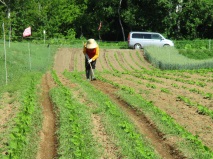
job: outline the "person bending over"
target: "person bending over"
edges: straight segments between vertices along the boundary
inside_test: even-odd
[[[95,80],[96,79],[94,75],[96,64],[97,59],[99,55],[99,47],[95,40],[93,39],[88,39],[86,43],[85,43],[83,48],[83,52],[85,56],[85,63],[86,77],[89,81],[90,79],[90,75],[92,75],[91,78],[92,76],[91,80]],[[91,69],[92,66],[92,71]]]

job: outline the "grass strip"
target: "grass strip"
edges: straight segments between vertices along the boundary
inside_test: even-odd
[[[120,149],[120,153],[122,154],[121,158],[125,157],[130,158],[146,158],[144,159],[153,158],[153,159],[160,158],[155,152],[153,149],[143,136],[139,133],[134,125],[130,120],[116,104],[110,100],[110,98],[106,95],[92,86],[89,81],[82,80],[82,78],[81,73],[77,72],[65,72],[65,76],[71,80],[73,82],[79,84],[82,88],[87,94],[90,100],[97,106],[99,110],[96,112],[100,113],[103,118],[103,121],[107,131],[111,137],[118,146]]]
[[[8,45],[6,49],[7,55],[7,59],[6,63],[7,69],[7,80],[8,84],[10,84],[14,81],[29,73],[34,72],[40,72],[45,73],[52,66],[55,52],[56,52],[56,46],[49,45],[51,46],[47,47],[46,45],[40,45],[31,43],[27,43],[13,42],[9,48]],[[0,73],[0,85],[1,87],[5,85],[6,81],[6,77],[5,62],[4,53],[3,49],[0,49],[0,68],[1,66]]]
[[[165,70],[189,70],[196,69],[213,68],[213,65],[212,58],[211,58],[204,60],[198,60],[190,59],[180,54],[179,54],[178,50],[173,47],[166,47],[161,48],[159,47],[155,47],[151,46],[153,47],[146,47],[148,48],[144,49],[146,58],[151,64],[160,69]]]

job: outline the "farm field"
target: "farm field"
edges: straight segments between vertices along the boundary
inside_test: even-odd
[[[97,61],[95,73],[97,80],[93,81],[87,81],[85,77],[84,68],[84,57],[81,49],[73,48],[59,48],[55,56],[53,70],[44,74],[41,83],[41,104],[43,112],[42,129],[39,134],[40,138],[39,142],[38,151],[35,158],[39,159],[56,158],[160,158],[171,159],[194,158],[203,158],[208,159],[213,158],[213,95],[213,79],[212,70],[168,71],[162,71],[155,68],[146,61],[143,56],[143,51],[139,50],[105,49],[100,49],[100,55]],[[5,106],[0,112],[2,116],[4,110],[8,112],[5,116],[15,109],[7,110]],[[2,125],[8,120],[2,120]],[[10,98],[6,93],[5,98]]]

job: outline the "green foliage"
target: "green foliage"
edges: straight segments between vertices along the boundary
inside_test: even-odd
[[[39,117],[39,115],[37,116],[34,115],[38,108],[37,107],[37,103],[36,84],[38,83],[40,76],[32,76],[31,81],[30,79],[29,84],[25,84],[28,86],[24,92],[22,96],[22,104],[20,110],[20,112],[14,120],[15,124],[12,130],[11,131],[9,138],[9,142],[7,148],[8,155],[3,157],[6,158],[15,158],[19,159],[22,155],[23,157],[25,155],[21,152],[24,152],[24,148],[25,150],[29,144],[33,145],[34,144],[27,142],[30,141],[28,140],[33,141],[27,137],[32,133],[32,130],[31,130],[33,126],[35,126],[33,120],[37,120],[38,122],[38,119],[34,119]],[[35,127],[34,131],[37,129]],[[29,154],[27,155],[31,155],[33,154]]]
[[[88,115],[86,106],[80,103],[76,100],[73,97],[72,93],[69,88],[65,87],[60,81],[57,75],[53,70],[52,72],[52,76],[55,82],[57,83],[58,87],[54,88],[50,91],[50,94],[56,110],[60,110],[57,113],[58,118],[60,125],[58,128],[58,130],[57,134],[59,143],[58,148],[58,152],[59,158],[63,159],[64,158],[92,158],[98,154],[95,154],[95,148],[91,131],[91,124],[88,122],[91,120]]]
[[[124,156],[128,158],[158,158],[158,157],[153,150],[146,141],[145,138],[138,133],[135,127],[128,118],[119,108],[115,103],[110,100],[108,96],[104,94],[92,86],[89,82],[82,79],[82,72],[64,72],[65,76],[81,87],[87,95],[91,102],[99,108],[99,113],[101,114],[103,121],[106,130],[111,137],[113,141],[119,147],[118,149],[119,153],[119,157],[123,157]],[[134,94],[134,92],[131,88],[123,86],[121,89],[126,91],[130,93],[130,94]]]
[[[176,0],[172,1],[168,0],[156,0],[152,1],[144,0],[136,1],[138,0],[129,0],[125,1],[111,0],[107,1],[101,0],[98,1],[94,0],[38,0],[40,1],[22,0],[17,1],[11,0],[0,4],[1,13],[0,22],[5,22],[6,30],[6,35],[9,35],[9,31],[10,25],[12,30],[12,39],[22,41],[22,33],[26,27],[31,26],[32,28],[32,34],[31,38],[35,40],[43,38],[43,30],[46,30],[46,38],[79,38],[83,36],[87,39],[92,37],[96,39],[101,39],[109,41],[119,41],[123,40],[123,36],[119,20],[118,10],[119,8],[121,21],[126,37],[130,31],[133,30],[156,31],[160,32],[166,36],[175,39],[213,38],[212,33],[211,35],[212,29],[213,12],[211,8],[213,7],[213,2],[208,0],[192,1],[184,1]],[[100,22],[102,20],[102,27],[100,31],[97,30]],[[10,8],[10,18],[8,18],[8,11]],[[118,5],[120,1],[122,5]]]
[[[213,68],[213,64],[212,59],[200,60],[190,59],[180,54],[179,54],[178,50],[172,47],[161,47],[163,48],[155,47],[148,47],[144,50],[145,52],[145,56],[148,61],[153,65],[158,68],[165,70],[175,70],[175,69],[179,70],[202,69]]]
[[[146,83],[146,87],[156,89],[156,85],[148,83],[147,85]]]
[[[184,96],[178,96],[177,99],[181,101],[184,101],[186,105],[191,106],[196,106],[197,108],[197,112],[200,114],[205,115],[209,115],[213,120],[213,110],[211,110],[205,106],[202,105],[198,103],[193,102],[188,98]],[[206,94],[206,97],[208,98],[210,97],[211,99],[212,94]]]
[[[180,49],[179,52],[181,54],[191,59],[196,59],[200,60],[205,59],[213,58],[213,50],[201,49],[183,49],[185,50]]]
[[[167,93],[171,93],[170,92],[167,88],[161,88],[161,92]]]

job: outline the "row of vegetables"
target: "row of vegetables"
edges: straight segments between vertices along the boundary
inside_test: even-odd
[[[53,102],[55,111],[57,115],[58,158],[100,158],[103,154],[103,147],[97,143],[97,139],[92,133],[93,126],[91,116],[94,113],[101,116],[101,121],[108,135],[116,147],[115,153],[118,158],[161,158],[149,142],[137,129],[137,128],[119,106],[115,103],[105,94],[98,90],[89,82],[82,79],[83,72],[65,72],[64,74],[71,83],[75,83],[76,87],[71,88],[62,84],[56,72],[52,71],[52,76],[57,86],[50,91],[50,96]],[[110,67],[115,71],[111,72],[105,71],[99,74],[97,79],[116,87],[118,91],[115,95],[122,99],[132,108],[146,115],[154,123],[161,132],[167,136],[172,136],[178,138],[176,145],[183,154],[185,156],[189,158],[213,158],[213,154],[212,150],[202,143],[198,136],[194,135],[188,131],[182,126],[177,123],[171,116],[157,107],[151,102],[146,100],[133,88],[124,84],[117,83],[111,79],[105,78],[105,74],[109,74],[119,78],[125,75],[130,75],[139,79],[149,81],[146,87],[156,89],[155,83],[164,83],[163,79],[167,79],[201,87],[205,87],[207,82],[211,81],[211,78],[204,78],[212,76],[208,74],[212,70],[200,70],[195,73],[203,74],[203,78],[196,80],[191,80],[189,76],[185,74],[186,72],[178,71],[164,72],[154,69],[150,71],[143,68],[139,71],[130,66],[135,72],[130,72],[126,70],[122,72],[117,70],[110,62]],[[34,126],[38,126],[34,123],[35,118],[34,114],[37,113],[38,103],[37,90],[38,78],[32,77],[30,81],[29,86],[26,91],[22,96],[22,106],[19,113],[15,119],[15,123],[10,135],[6,154],[2,158],[25,158],[24,153],[33,141],[29,135]],[[180,95],[176,98],[190,106],[196,106],[200,114],[211,116],[213,119],[213,112],[204,106],[191,100],[185,96]],[[206,92],[202,90],[183,87],[182,88],[201,95],[208,100],[213,98],[211,92]],[[88,107],[88,102],[83,102],[80,99],[83,93],[87,94],[83,97],[90,103],[96,107]],[[161,92],[169,93],[169,90],[161,88]],[[78,91],[82,93],[77,97],[73,94]],[[172,87],[179,87],[175,82]],[[192,73],[194,71],[189,71],[188,74]]]
[[[173,136],[173,135],[179,138],[178,143],[176,143],[181,151],[184,152],[192,152],[193,148],[197,150],[192,153],[190,153],[194,156],[187,157],[198,158],[211,158],[213,154],[211,150],[206,146],[202,143],[202,141],[197,137],[199,136],[194,135],[189,132],[183,127],[178,124],[172,117],[165,112],[158,108],[158,107],[154,106],[152,102],[147,101],[140,96],[142,95],[139,94],[131,87],[117,83],[109,79],[106,79],[105,76],[100,78],[102,81],[107,82],[117,87],[121,90],[118,95],[125,101],[129,103],[129,105],[133,107],[133,109],[138,109],[144,113],[150,118],[151,118],[156,125],[157,125],[159,130],[168,136]],[[125,91],[125,93],[121,93],[121,91]],[[183,147],[182,145],[188,145]],[[185,150],[182,149],[184,148]]]
[[[78,84],[84,92],[86,92],[88,98],[92,101],[92,105],[94,105],[97,107],[95,111],[98,115],[100,115],[107,134],[110,136],[110,140],[115,144],[117,148],[116,153],[117,158],[121,158],[125,157],[130,158],[160,158],[160,157],[155,151],[149,144],[149,143],[143,135],[139,133],[136,127],[132,123],[128,117],[128,115],[124,113],[118,105],[117,105],[105,94],[93,87],[91,83],[82,79],[82,72],[71,72],[73,73],[67,72],[66,71],[65,76],[69,79],[74,83]]]
[[[36,146],[39,143],[37,142],[39,138],[37,134],[39,132],[37,131],[41,129],[41,111],[38,99],[38,94],[39,88],[37,87],[39,80],[41,76],[37,74],[32,74],[28,76],[28,83],[25,84],[25,88],[22,90],[22,94],[20,96],[20,102],[21,104],[18,112],[14,120],[9,132],[9,136],[5,136],[7,142],[5,142],[4,153],[0,154],[0,157],[4,159],[11,159],[30,158],[34,157],[37,151]],[[31,144],[33,143],[38,143],[36,144]]]
[[[129,67],[133,68],[136,71],[129,71],[124,67],[123,71],[119,71],[110,61],[107,54],[106,59],[114,73],[110,72],[100,73],[104,76],[101,79],[110,83],[118,87],[120,82],[116,83],[113,81],[119,81],[119,79],[123,79],[121,83],[126,83],[126,86],[121,86],[121,88],[129,87],[127,92],[135,93],[134,89],[129,86],[127,81],[131,81],[138,84],[144,84],[144,80],[150,82],[146,82],[146,86],[151,88],[156,89],[155,83],[160,84],[167,87],[169,85],[164,82],[168,79],[169,81],[173,81],[172,86],[178,90],[180,88],[184,90],[189,91],[189,93],[193,93],[201,95],[205,99],[210,101],[212,98],[212,93],[205,90],[208,83],[209,90],[211,89],[209,86],[209,82],[212,81],[212,69],[187,70],[183,70],[175,71],[177,70],[167,71],[163,71],[153,68],[151,70],[147,70],[141,67],[141,70],[137,70],[127,62],[125,64],[129,64],[128,68]],[[197,109],[197,113],[204,115],[210,116],[212,119],[212,110],[205,105],[197,102],[192,99],[191,100],[186,96],[176,94],[177,100],[184,101],[186,105],[195,106]],[[204,146],[200,140],[197,144],[200,142],[203,146],[204,150],[209,150],[211,155],[209,156],[199,156],[203,152],[199,152],[193,157],[197,158],[201,157],[202,158],[211,158],[212,154],[211,150],[206,146]],[[162,93],[163,92],[167,93],[172,95],[172,92],[165,88],[160,88]],[[115,59],[118,59],[116,53],[114,53]],[[198,78],[191,78],[195,75],[198,75]],[[119,61],[118,64],[123,68],[123,63],[122,65]],[[196,134],[193,138],[200,138]],[[110,78],[106,79],[109,74]],[[128,79],[127,76],[132,76]],[[134,77],[138,77],[135,80]],[[118,78],[113,78],[113,76]],[[128,95],[127,99],[130,97]],[[198,87],[203,89],[196,88]],[[140,64],[134,63],[138,65]],[[138,90],[136,94],[140,92],[138,92]]]

